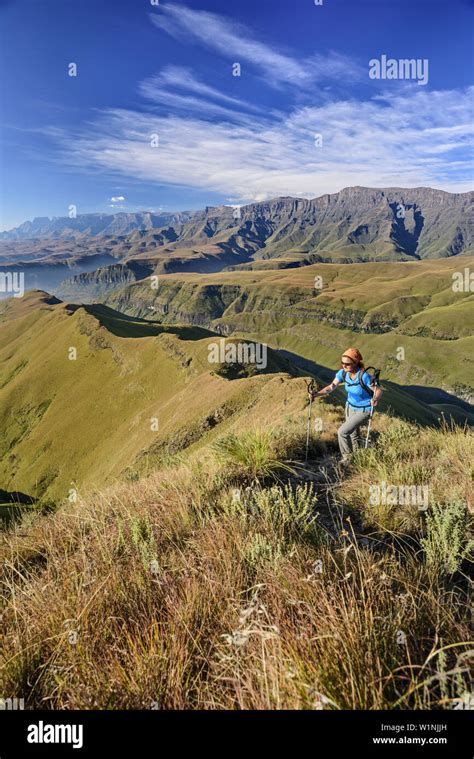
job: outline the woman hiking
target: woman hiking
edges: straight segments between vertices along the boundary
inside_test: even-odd
[[[359,447],[358,429],[368,421],[372,410],[377,404],[382,392],[381,388],[372,384],[373,379],[369,373],[364,370],[363,357],[357,348],[348,348],[342,356],[341,363],[341,368],[336,374],[332,383],[317,392],[309,391],[310,396],[314,397],[329,394],[343,381],[347,395],[347,400],[345,408],[345,421],[338,430],[338,440],[343,464],[348,461],[352,452]]]

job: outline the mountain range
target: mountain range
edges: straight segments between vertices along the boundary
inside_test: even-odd
[[[74,293],[85,300],[95,297],[98,290],[109,291],[117,284],[152,273],[194,272],[207,273],[233,269],[292,268],[319,262],[350,263],[377,261],[410,261],[466,255],[474,252],[474,192],[455,194],[429,188],[402,189],[398,188],[378,189],[351,187],[310,200],[301,198],[285,197],[238,207],[225,206],[207,207],[203,210],[171,213],[128,213],[79,215],[75,218],[38,218],[0,235],[0,264],[3,271],[24,271],[27,289],[38,288],[56,292],[60,297]],[[112,270],[108,288],[102,268],[135,261],[142,269],[131,271],[128,266]]]
[[[152,229],[175,223],[183,223],[190,217],[191,213],[155,213],[151,212],[129,213],[120,212],[113,214],[103,214],[99,213],[81,214],[74,217],[37,217],[30,221],[26,221],[14,229],[0,233],[0,240],[22,240],[35,238],[50,239],[66,238],[70,239],[79,238],[83,236],[111,236],[127,234],[137,229],[145,230]]]

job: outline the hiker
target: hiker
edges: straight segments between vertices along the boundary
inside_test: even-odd
[[[345,408],[345,421],[338,430],[338,440],[343,464],[348,461],[352,452],[359,447],[358,429],[369,420],[373,409],[377,404],[382,392],[381,388],[373,383],[373,379],[369,373],[364,370],[363,357],[357,348],[350,348],[342,355],[341,368],[337,373],[332,383],[317,392],[308,390],[308,394],[312,397],[329,394],[343,381],[347,395],[347,400]]]

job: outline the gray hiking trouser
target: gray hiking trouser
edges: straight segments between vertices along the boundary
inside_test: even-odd
[[[343,457],[348,456],[351,452],[359,447],[359,428],[363,425],[368,422],[370,415],[370,407],[366,410],[358,410],[346,404],[346,420],[338,430],[338,438],[340,451]]]

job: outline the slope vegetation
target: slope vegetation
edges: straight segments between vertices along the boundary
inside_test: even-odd
[[[122,289],[109,296],[107,302],[116,309],[137,316],[148,316],[164,324],[176,321],[198,325],[228,335],[249,335],[266,342],[299,363],[304,359],[306,369],[318,370],[325,378],[330,377],[329,368],[338,366],[340,355],[349,344],[357,343],[369,363],[382,368],[384,378],[400,386],[409,386],[414,391],[421,385],[439,390],[438,403],[450,401],[464,411],[472,396],[472,375],[474,367],[474,324],[473,293],[468,289],[457,292],[452,278],[474,267],[471,256],[436,261],[353,265],[316,264],[298,269],[271,271],[243,271],[206,275],[160,275],[158,290],[147,280]]]
[[[466,503],[471,494],[470,476],[451,462],[473,460],[473,438],[460,429],[424,430],[392,420],[380,419],[378,443],[355,458],[343,481],[324,451],[324,441],[318,435],[312,444],[310,462],[297,478],[283,467],[304,444],[302,434],[290,434],[285,412],[294,410],[295,392],[290,385],[287,398],[274,396],[272,432],[264,408],[242,417],[237,436],[221,438],[214,447],[201,449],[184,463],[177,458],[145,480],[88,495],[50,515],[33,517],[0,536],[3,642],[0,654],[0,685],[4,693],[19,693],[28,707],[64,709],[441,709],[468,708],[472,692],[472,652],[468,582],[470,529]],[[420,509],[417,503],[370,502],[370,487],[383,485],[388,476],[390,484],[428,487],[428,510]],[[324,428],[332,434],[340,416],[324,403]],[[279,390],[286,384],[276,377],[266,387]],[[274,423],[278,409],[283,424]]]
[[[185,326],[167,326],[128,317],[104,306],[84,307],[64,304],[42,293],[30,293],[23,299],[4,302],[0,326],[0,453],[0,481],[5,491],[20,491],[34,497],[66,497],[70,489],[104,482],[134,472],[137,456],[140,470],[147,465],[149,448],[154,461],[168,451],[185,448],[217,427],[248,413],[255,403],[264,403],[265,387],[280,371],[282,388],[291,382],[291,375],[300,373],[283,358],[270,353],[267,367],[255,377],[246,377],[244,368],[229,380],[219,375],[219,365],[208,363],[208,345],[216,340],[216,335],[199,327]]]

